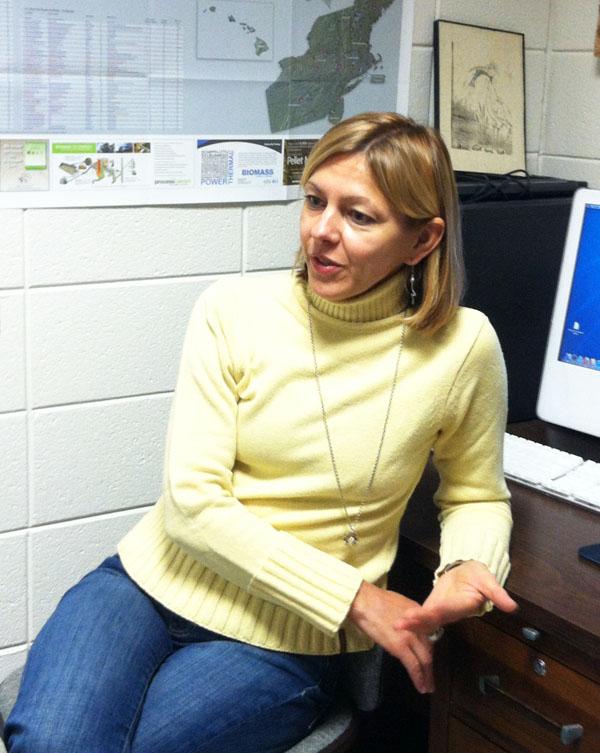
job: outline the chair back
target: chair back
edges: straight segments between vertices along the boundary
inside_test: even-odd
[[[23,666],[21,666],[11,672],[0,684],[0,753],[6,753],[1,739],[3,734],[5,721],[13,706],[16,700],[23,670]]]
[[[383,670],[384,652],[382,648],[376,645],[370,650],[342,655],[341,684],[341,689],[348,694],[354,705],[358,710],[367,712],[375,710],[381,702],[383,693]]]

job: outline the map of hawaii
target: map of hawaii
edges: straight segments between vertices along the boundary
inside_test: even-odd
[[[272,26],[273,4],[269,3],[256,4],[245,2],[216,2],[199,8],[198,19],[199,38],[198,43],[198,57],[232,59],[248,59],[249,55],[245,43],[248,37],[253,45],[253,54],[258,58],[271,50],[269,42],[272,35]],[[216,52],[210,44],[214,29],[212,25],[215,21],[219,22],[221,30],[227,25],[233,25],[234,29],[242,34],[236,46],[236,40],[232,38],[233,45],[228,49],[221,48]],[[261,20],[249,22],[239,13],[250,12],[260,10],[270,18],[270,28],[267,33],[266,27],[259,35],[257,27]],[[220,39],[221,35],[217,34],[215,39]]]

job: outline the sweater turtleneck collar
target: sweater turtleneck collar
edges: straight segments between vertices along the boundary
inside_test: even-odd
[[[315,309],[327,315],[342,321],[357,323],[363,323],[376,321],[400,314],[406,309],[405,279],[403,274],[396,274],[364,293],[350,299],[338,302],[328,300],[316,294],[305,280],[300,280],[307,298]]]

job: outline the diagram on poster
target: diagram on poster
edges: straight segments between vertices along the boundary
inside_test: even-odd
[[[0,141],[0,191],[13,192],[44,191],[49,189],[49,182],[48,157],[47,153],[48,145],[45,140],[32,140],[15,139],[7,141]]]
[[[282,180],[282,156],[283,142],[279,140],[210,140],[197,141],[198,155],[197,169],[200,185],[214,188],[218,187],[241,186],[271,186],[280,185]]]
[[[58,189],[67,187],[74,188],[92,188],[99,187],[106,188],[117,185],[122,186],[152,186],[152,171],[149,162],[150,145],[131,142],[72,143],[54,142],[52,148],[52,156],[53,172],[56,182],[53,188]],[[144,146],[148,147],[148,153],[139,150]]]

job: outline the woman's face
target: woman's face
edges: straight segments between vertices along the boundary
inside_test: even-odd
[[[332,157],[318,168],[304,186],[305,198],[300,227],[302,247],[306,258],[309,284],[315,293],[330,301],[339,302],[364,293],[397,271],[405,264],[415,264],[432,249],[424,250],[423,241],[433,220],[424,227],[412,228],[394,211],[373,180],[364,155],[358,153]],[[443,233],[443,221],[437,218],[441,224],[441,231],[434,248]]]

